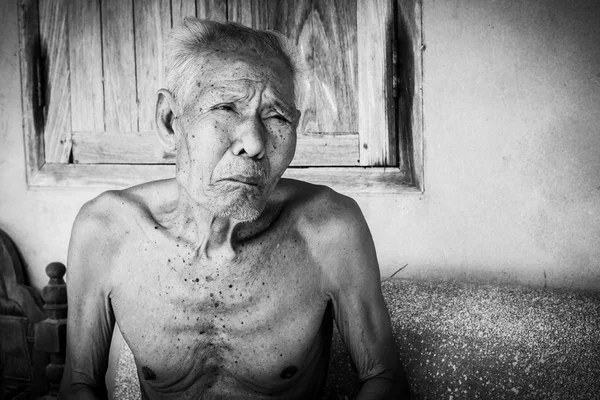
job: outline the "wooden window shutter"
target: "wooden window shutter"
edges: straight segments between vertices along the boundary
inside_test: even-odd
[[[398,143],[407,138],[396,130],[400,124],[394,96],[395,16],[396,1],[390,0],[42,0],[20,0],[24,120],[29,178],[41,171],[38,183],[54,185],[76,180],[82,184],[130,184],[174,175],[174,154],[164,152],[155,136],[154,113],[157,90],[163,86],[163,40],[175,23],[189,15],[223,21],[235,21],[255,28],[278,30],[298,46],[299,57],[304,63],[304,84],[297,106],[302,112],[298,133],[298,145],[295,158],[287,175],[319,183],[345,186],[350,175],[364,187],[406,185],[411,181],[410,160],[414,159],[410,143]],[[417,9],[416,0],[396,0]]]

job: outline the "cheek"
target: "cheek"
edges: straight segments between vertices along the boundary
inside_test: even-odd
[[[225,153],[231,144],[229,137],[230,124],[227,121],[213,120],[205,120],[199,123],[189,125],[185,135],[185,139],[192,155],[196,154],[200,157],[210,157],[222,155]]]
[[[180,147],[178,152],[177,165],[177,169],[185,169],[189,178],[195,181],[209,182],[213,171],[228,149],[229,145],[226,128],[224,122],[204,120],[200,122],[186,124],[184,132],[180,139]]]
[[[291,161],[295,153],[296,145],[296,134],[288,127],[281,127],[279,128],[275,127],[270,129],[271,133],[271,142],[269,158],[273,161],[277,160],[287,167]]]

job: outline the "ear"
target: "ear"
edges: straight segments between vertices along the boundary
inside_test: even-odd
[[[300,110],[296,109],[294,112],[293,120],[294,128],[295,129],[297,129],[302,114]]]
[[[174,112],[175,108],[175,102],[172,94],[167,89],[160,89],[158,92],[155,121],[156,123],[159,140],[166,151],[171,152],[175,152],[177,147],[177,142],[175,133],[173,128],[173,124],[176,117]]]

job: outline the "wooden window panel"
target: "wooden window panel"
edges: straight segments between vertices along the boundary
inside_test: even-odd
[[[171,21],[172,17],[170,0],[139,1],[134,1],[135,47],[135,80],[137,88],[137,99],[139,114],[138,125],[131,131],[139,131],[143,137],[156,139],[155,128],[155,114],[157,90],[163,87],[163,50],[162,43],[171,28]]]
[[[422,190],[422,144],[420,130],[420,75],[414,74],[412,85],[409,123],[400,119],[408,133],[395,131],[396,115],[392,72],[394,9],[400,7],[399,15],[405,25],[408,21],[417,51],[414,58],[415,70],[420,72],[420,4],[414,0],[398,0],[398,4],[383,0],[326,1],[206,0],[105,1],[91,0],[75,1],[67,7],[64,1],[20,0],[20,23],[22,43],[23,103],[29,185],[124,187],[147,180],[173,176],[174,168],[169,165],[145,165],[173,163],[173,155],[161,151],[153,133],[154,97],[162,82],[162,40],[172,25],[185,15],[234,20],[259,28],[277,29],[296,41],[302,56],[310,67],[306,81],[309,89],[299,102],[303,114],[298,137],[298,150],[292,167],[285,175],[317,183],[328,184],[342,191],[401,192]],[[77,40],[65,40],[65,32],[79,36]],[[346,168],[357,166],[385,166],[389,168]],[[40,47],[47,56],[39,60]],[[314,160],[325,161],[315,169]],[[39,65],[46,68],[41,77]],[[47,82],[44,88],[36,82]]]
[[[68,72],[69,49],[67,40],[63,40],[67,37],[66,2],[41,2],[39,12],[42,17],[40,21],[40,35],[46,43],[46,53],[41,55],[45,62],[41,64],[47,67],[41,72],[48,83],[43,94],[44,104],[48,105],[44,111],[44,118],[45,122],[44,131],[55,133],[45,137],[44,144],[44,150],[45,162],[54,163],[68,163],[71,150],[71,95],[70,78]]]

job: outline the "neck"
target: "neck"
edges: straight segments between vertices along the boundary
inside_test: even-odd
[[[213,213],[204,205],[195,201],[184,188],[180,186],[178,199],[173,211],[170,225],[174,228],[175,235],[194,247],[194,256],[202,260],[216,262],[235,260],[237,253],[236,249],[238,244],[244,241],[249,240],[258,235],[268,228],[278,216],[281,209],[281,205],[268,204],[257,220],[253,221],[241,221],[234,218],[218,216]]]
[[[194,255],[202,260],[224,259],[226,261],[230,261],[234,259],[236,255],[234,249],[234,234],[235,228],[242,222],[233,218],[217,216],[202,204],[195,201],[187,192],[183,187],[179,187],[179,197],[174,212],[174,226],[179,237],[194,247]]]

